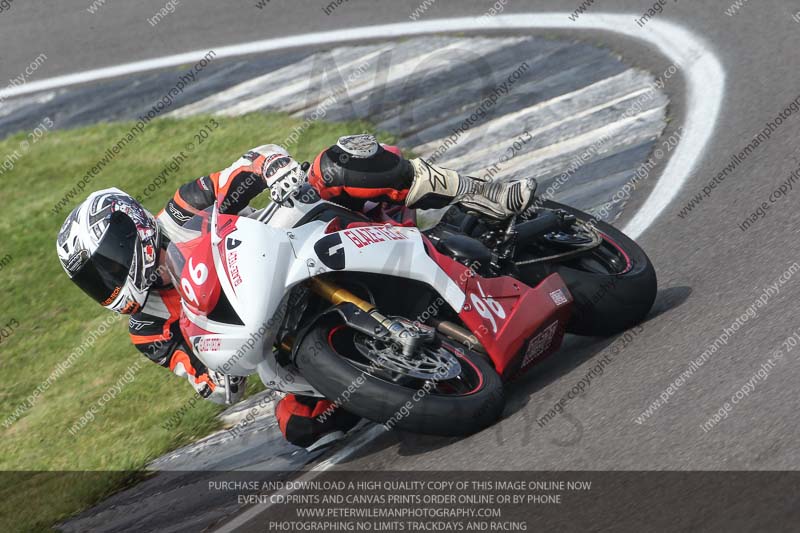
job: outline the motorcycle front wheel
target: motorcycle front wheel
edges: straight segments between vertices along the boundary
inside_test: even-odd
[[[492,424],[501,416],[505,401],[501,379],[489,362],[478,355],[443,339],[438,339],[433,345],[424,347],[410,358],[403,356],[399,347],[381,343],[341,324],[318,324],[300,341],[295,362],[305,379],[328,399],[352,413],[384,425],[387,430],[395,428],[417,433],[447,436],[458,436],[472,434]]]

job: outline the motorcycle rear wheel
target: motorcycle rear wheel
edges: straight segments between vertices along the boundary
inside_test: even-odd
[[[556,272],[563,278],[574,298],[573,314],[567,326],[567,331],[574,334],[589,336],[608,336],[622,332],[640,323],[650,311],[657,295],[657,279],[655,270],[650,260],[640,246],[621,231],[603,221],[597,221],[594,226],[604,240],[596,249],[585,254],[562,262],[546,262],[520,268],[521,280],[532,285],[547,275]],[[577,209],[551,201],[544,201],[543,208],[563,210],[573,215],[580,221],[588,221],[593,217]],[[521,248],[524,260],[524,243],[520,243]]]

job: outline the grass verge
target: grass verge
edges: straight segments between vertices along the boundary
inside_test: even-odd
[[[253,114],[240,117],[201,117],[184,120],[158,119],[125,148],[57,215],[51,210],[134,124],[130,123],[101,124],[73,130],[51,131],[36,142],[3,175],[3,207],[0,228],[0,292],[3,304],[0,308],[0,471],[50,471],[45,473],[11,475],[0,491],[0,531],[42,530],[92,504],[132,481],[130,472],[140,471],[148,461],[217,429],[219,407],[203,401],[184,411],[173,430],[161,426],[192,399],[193,392],[188,383],[142,357],[129,342],[126,319],[102,326],[111,315],[81,293],[64,275],[55,253],[55,237],[67,213],[92,190],[115,186],[135,196],[143,195],[145,206],[155,214],[182,183],[225,167],[254,145],[283,142],[299,126],[304,132],[290,149],[298,160],[308,160],[343,134],[373,130],[363,122],[309,124],[282,114]],[[140,361],[137,369],[81,430],[72,435],[68,430],[119,383],[122,377]],[[102,331],[93,344],[43,389],[42,385],[93,330]],[[0,159],[18,149],[27,136],[23,133],[0,141]],[[155,180],[182,151],[186,156],[177,169]],[[119,472],[115,474],[62,476],[59,472]],[[251,379],[250,392],[260,387]]]

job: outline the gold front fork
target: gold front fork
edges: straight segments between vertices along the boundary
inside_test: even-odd
[[[347,290],[326,281],[316,278],[312,278],[308,280],[309,287],[317,294],[335,305],[348,302],[353,304],[368,314],[375,309],[370,302],[364,300]],[[292,352],[294,341],[292,338],[288,338],[281,342],[280,348],[288,352]]]
[[[339,287],[329,282],[316,278],[309,279],[310,286],[313,291],[333,304],[338,305],[342,303],[352,303],[363,311],[369,313],[374,310],[374,306],[369,302],[360,298],[348,290]]]
[[[351,303],[372,317],[390,332],[395,333],[405,329],[400,323],[385,316],[378,312],[374,305],[367,301],[357,296],[348,290],[329,282],[318,278],[311,278],[309,281],[310,288],[317,294],[335,305],[346,303]]]

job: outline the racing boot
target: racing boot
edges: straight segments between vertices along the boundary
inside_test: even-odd
[[[461,175],[455,171],[434,165],[420,158],[409,160],[414,170],[414,177],[406,198],[406,205],[410,208],[430,209],[443,207],[450,204],[457,203],[467,210],[476,212],[496,220],[503,220],[522,213],[532,202],[537,185],[536,179],[531,178],[499,182]]]
[[[287,441],[296,446],[303,447],[309,452],[332,444],[339,440],[360,421],[359,417],[348,412],[329,401],[317,398],[292,394],[288,394],[276,404],[275,413],[281,431]]]
[[[308,181],[319,193],[323,199],[331,199],[356,210],[360,209],[359,204],[343,200],[373,201],[404,202],[409,208],[430,209],[443,208],[457,202],[467,210],[501,221],[523,212],[532,203],[537,182],[533,179],[498,182],[460,175],[455,171],[434,165],[421,158],[406,160],[397,147],[380,144],[375,137],[369,134],[341,136],[337,143],[317,156],[308,173]]]

